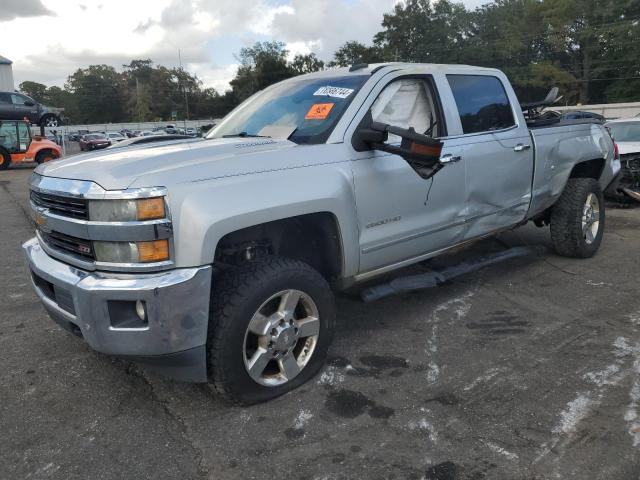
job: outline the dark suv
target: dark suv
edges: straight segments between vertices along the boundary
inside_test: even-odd
[[[62,124],[61,115],[62,109],[48,107],[40,104],[31,98],[23,94],[15,92],[0,92],[0,119],[7,120],[22,120],[26,119],[33,124],[46,127],[57,127]]]

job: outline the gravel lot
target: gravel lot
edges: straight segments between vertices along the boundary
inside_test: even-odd
[[[640,234],[640,209],[609,209],[604,244],[595,259],[571,260],[544,253],[513,259],[464,276],[441,287],[364,304],[351,294],[338,297],[338,329],[329,364],[317,378],[297,391],[264,405],[243,408],[226,405],[205,386],[174,383],[128,363],[94,353],[79,339],[61,330],[49,319],[32,291],[19,245],[33,235],[27,216],[27,181],[32,168],[19,167],[0,174],[0,479],[247,479],[251,478],[350,479],[640,479]],[[499,237],[509,245],[539,245],[549,250],[548,230],[529,226]],[[496,241],[488,239],[463,252],[434,261],[439,265],[454,264],[463,258],[504,248]]]

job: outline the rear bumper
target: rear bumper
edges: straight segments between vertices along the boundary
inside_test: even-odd
[[[84,271],[49,257],[35,238],[22,245],[30,269],[35,290],[52,319],[62,327],[81,337],[95,350],[148,365],[170,377],[181,381],[206,382],[206,344],[211,283],[211,266],[144,274],[110,274]],[[146,309],[146,323],[126,323],[121,315],[138,300],[144,302]]]

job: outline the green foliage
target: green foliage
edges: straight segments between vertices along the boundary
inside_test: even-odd
[[[335,52],[329,67],[348,66],[358,63],[372,63],[396,61],[469,64],[502,69],[509,77],[522,101],[538,100],[543,97],[551,86],[559,86],[565,102],[595,103],[640,101],[640,0],[496,0],[472,11],[451,0],[403,0],[382,17],[381,31],[375,35],[370,46],[354,41],[348,41]],[[64,89],[27,81],[20,84],[20,89],[36,100],[55,107],[63,107],[73,123],[96,123],[138,120],[168,120],[175,111],[179,118],[221,117],[249,96],[272,84],[293,76],[323,69],[325,65],[315,54],[297,55],[290,61],[284,42],[272,41],[257,43],[240,51],[237,58],[240,65],[228,91],[222,94],[211,88],[204,88],[198,77],[180,69],[154,65],[150,59],[134,59],[119,72],[107,65],[94,65],[76,71],[69,77]]]
[[[345,67],[360,63],[377,63],[385,61],[384,57],[384,53],[382,49],[376,46],[368,47],[356,41],[348,41],[334,53],[334,58],[328,65],[332,67]]]

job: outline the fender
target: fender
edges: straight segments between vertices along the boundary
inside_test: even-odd
[[[359,266],[357,221],[351,171],[349,162],[335,163],[216,179],[204,182],[195,182],[171,192],[171,204],[180,211],[173,210],[176,259],[177,266],[199,266],[211,263],[217,246],[222,237],[238,230],[268,222],[306,214],[326,212],[330,213],[337,219],[343,260],[342,275],[347,276],[356,274]]]

